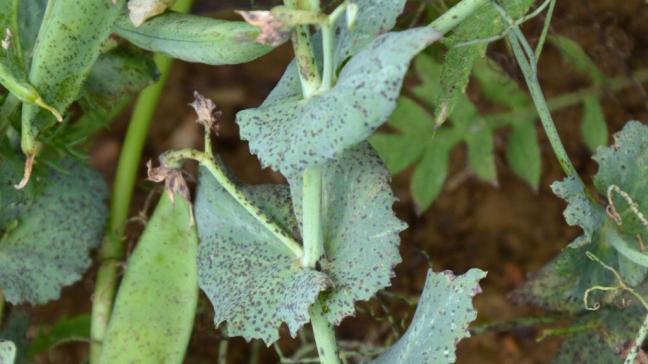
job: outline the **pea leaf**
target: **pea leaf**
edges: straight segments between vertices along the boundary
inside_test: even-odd
[[[335,70],[339,70],[340,66],[351,56],[356,54],[379,35],[392,29],[406,2],[402,0],[359,0],[353,2],[358,8],[358,14],[353,29],[349,30],[344,17],[340,17],[335,25],[335,33],[337,37],[336,48],[334,52]],[[300,97],[302,93],[296,61],[293,59],[277,84],[262,105],[267,105],[284,98],[293,97]],[[319,66],[321,67],[322,60],[321,43],[321,34],[317,33],[313,36],[314,52]]]
[[[581,126],[581,133],[585,143],[591,151],[595,151],[598,146],[605,145],[607,144],[608,134],[607,126],[603,110],[598,97],[590,97],[586,99],[585,98]]]
[[[369,139],[372,145],[383,159],[390,173],[395,174],[400,172],[420,158],[425,150],[427,141],[432,137],[433,131],[433,125],[430,121],[432,116],[429,114],[413,100],[405,96],[403,96],[398,99],[396,108],[392,114],[388,125],[399,131],[398,134],[377,133]]]
[[[251,151],[258,155],[263,165],[272,167],[285,175],[289,175],[309,167],[320,165],[335,157],[348,148],[364,140],[387,119],[393,110],[406,71],[413,56],[439,37],[437,32],[428,27],[386,34],[376,39],[352,58],[341,71],[337,84],[329,91],[304,100],[298,97],[289,97],[264,104],[260,108],[243,110],[236,115],[242,138],[249,141]]]
[[[99,363],[172,362],[182,362],[192,332],[198,296],[197,267],[195,262],[198,240],[195,226],[193,222],[190,204],[179,196],[172,202],[165,190],[132,255],[129,257],[127,269],[117,294],[113,311],[104,341]]]
[[[379,157],[367,143],[363,143],[344,152],[336,159],[323,166],[322,179],[322,227],[324,238],[324,257],[320,262],[321,270],[332,280],[332,289],[326,293],[323,302],[326,318],[335,325],[339,325],[343,318],[355,313],[354,302],[361,300],[368,300],[379,290],[389,285],[393,274],[393,268],[401,259],[399,253],[399,232],[405,229],[406,225],[395,217],[391,208],[395,199],[389,185],[389,175]],[[296,218],[301,222],[302,213],[302,176],[296,175],[289,178]]]
[[[364,47],[373,41],[375,37],[392,29],[396,23],[396,19],[402,12],[406,1],[402,0],[359,0],[353,2],[359,9],[353,28],[350,31],[344,17],[340,17],[336,24],[337,43],[334,55],[336,63],[336,70],[347,59],[355,54]]]
[[[534,124],[534,120],[519,120],[519,122],[514,122],[508,140],[506,153],[508,164],[514,173],[524,180],[535,190],[537,190],[540,182],[541,172],[541,152],[538,143],[537,132]]]
[[[629,345],[640,326],[644,315],[643,308],[636,304],[625,308],[606,308],[588,314],[574,322],[573,326],[592,326],[589,330],[568,336],[561,346],[553,361],[554,364],[583,364],[598,363],[603,364],[623,362],[622,354]]]
[[[556,194],[566,200],[568,204],[564,214],[568,224],[581,226],[585,234],[578,238],[554,260],[545,267],[515,295],[523,301],[535,303],[552,309],[574,311],[583,310],[582,299],[585,290],[594,285],[609,285],[614,283],[612,275],[598,264],[585,257],[585,252],[590,251],[607,264],[620,271],[621,276],[629,285],[636,286],[643,282],[646,276],[646,255],[640,251],[637,235],[645,240],[648,230],[635,211],[641,212],[641,206],[647,204],[645,180],[648,176],[648,127],[632,120],[615,137],[615,144],[610,147],[599,147],[594,158],[599,163],[599,170],[594,177],[594,183],[600,195],[607,196],[609,186],[616,186],[630,197],[636,205],[633,209],[626,199],[614,193],[612,199],[620,220],[615,223],[607,215],[603,206],[593,200],[584,189],[581,183],[572,177],[568,178],[561,182],[555,182],[552,186]]]
[[[435,101],[435,120],[437,125],[442,124],[453,111],[460,98],[464,93],[475,61],[484,56],[489,42],[483,42],[466,46],[457,46],[461,43],[495,36],[505,30],[506,24],[492,4],[487,3],[458,25],[450,36],[446,38],[444,42],[449,48],[444,60],[440,81],[441,92]],[[533,0],[508,0],[500,2],[510,16],[516,18],[524,14],[533,3]]]
[[[200,242],[198,253],[199,286],[205,292],[212,303],[215,311],[214,322],[216,326],[227,320],[227,330],[229,336],[242,336],[247,340],[257,338],[269,345],[279,339],[278,328],[283,322],[287,324],[292,336],[309,320],[308,309],[321,291],[330,284],[325,274],[312,270],[303,269],[292,252],[223,189],[207,171],[201,171],[195,206],[196,220]],[[241,188],[242,192],[263,211],[288,232],[297,232],[297,225],[292,211],[288,186],[278,185],[261,185]]]
[[[644,216],[648,216],[648,184],[644,181],[648,180],[648,126],[636,121],[630,121],[614,137],[615,144],[610,147],[599,147],[593,158],[599,165],[599,169],[594,178],[594,184],[600,194],[606,197],[609,188],[616,185],[619,190],[626,193],[637,205],[636,209]],[[631,207],[628,200],[624,199],[619,193],[613,193],[613,202],[621,219],[620,232],[630,236],[640,235],[644,241],[648,241],[648,228],[638,215]]]
[[[10,341],[0,341],[0,363],[7,364],[13,364],[15,360],[16,356],[16,347],[14,343]]]
[[[16,304],[26,301],[37,305],[58,298],[62,287],[76,282],[91,263],[88,253],[90,249],[96,247],[102,239],[105,220],[107,213],[104,201],[107,194],[106,186],[99,175],[87,167],[65,159],[61,164],[66,173],[49,169],[41,189],[18,199],[9,196],[23,193],[13,189],[13,183],[19,179],[20,174],[16,172],[16,165],[21,165],[21,161],[6,159],[0,163],[0,201],[10,201],[0,212],[0,231],[4,231],[0,239],[0,286],[9,302]]]
[[[60,316],[50,329],[39,328],[38,332],[30,344],[28,350],[28,355],[31,357],[59,345],[70,342],[77,341],[82,341],[86,342],[90,340],[90,329],[91,319],[89,314],[81,314],[81,315],[70,317]]]
[[[431,364],[442,364],[455,362],[455,346],[462,339],[470,336],[467,325],[476,318],[477,314],[472,305],[472,297],[481,292],[478,282],[487,274],[479,269],[471,269],[463,275],[456,276],[450,271],[436,273],[430,270],[427,276],[425,286],[411,324],[404,336],[371,364],[406,363]]]
[[[439,135],[426,150],[410,181],[410,187],[415,204],[418,211],[420,213],[426,210],[441,192],[446,179],[448,172],[449,154],[452,146],[449,142],[445,142],[443,136]]]
[[[549,35],[549,40],[560,52],[563,57],[574,69],[587,76],[592,80],[594,84],[599,86],[603,84],[606,80],[605,76],[581,46],[576,42],[566,37],[558,35]]]
[[[135,27],[127,17],[123,16],[119,18],[115,25],[115,32],[120,36],[139,47],[151,51],[165,54],[171,57],[189,62],[203,63],[213,65],[235,64],[248,62],[262,56],[271,51],[273,47],[257,43],[258,29],[242,21],[228,21],[187,14],[169,12],[151,19],[139,27]]]
[[[19,28],[19,38],[26,60],[30,60],[33,55],[33,50],[37,35],[40,28],[47,4],[47,0],[33,0],[31,1],[19,1],[18,24]]]

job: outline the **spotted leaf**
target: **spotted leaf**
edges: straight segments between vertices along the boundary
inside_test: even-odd
[[[15,360],[16,354],[16,347],[14,343],[10,341],[0,341],[0,363],[5,364],[13,364]]]
[[[107,191],[105,184],[99,175],[87,167],[68,160],[62,161],[61,166],[64,171],[47,170],[45,180],[40,188],[26,191],[16,191],[12,185],[21,178],[16,166],[23,162],[7,158],[0,161],[0,201],[3,207],[0,213],[0,286],[9,302],[16,303],[28,302],[38,304],[57,298],[62,287],[76,282],[90,265],[89,250],[97,246],[102,238],[107,211],[104,201]],[[26,194],[17,198],[12,197],[20,194]]]
[[[376,39],[353,57],[341,71],[337,84],[329,91],[306,99],[296,96],[290,96],[267,103],[258,108],[243,110],[236,115],[242,138],[250,141],[251,151],[259,156],[264,166],[269,166],[287,175],[302,171],[307,167],[319,165],[335,157],[346,149],[369,137],[376,128],[385,122],[395,107],[403,78],[408,68],[411,58],[432,42],[439,38],[439,33],[428,27],[386,34]]]
[[[468,329],[468,324],[475,319],[477,314],[472,305],[472,297],[481,291],[478,283],[487,273],[477,269],[471,269],[463,275],[455,276],[452,272],[446,271],[439,273],[429,271],[424,289],[410,326],[404,335],[390,348],[383,354],[371,363],[376,364],[406,363],[429,364],[438,364],[453,363],[455,359],[455,346],[462,339],[470,336]]]
[[[346,317],[354,313],[354,303],[359,300],[368,300],[379,290],[389,285],[393,274],[393,268],[401,259],[399,253],[399,233],[407,226],[393,215],[392,206],[395,200],[389,185],[389,174],[377,154],[366,142],[343,152],[339,158],[326,164],[323,168],[322,195],[322,224],[325,256],[320,262],[321,270],[329,276],[333,283],[332,290],[325,295],[323,303],[328,321],[337,325]],[[301,221],[302,211],[301,205],[303,185],[301,175],[289,178],[297,218]]]
[[[295,255],[221,187],[211,175],[203,171],[200,176],[195,211],[200,243],[198,253],[199,275],[199,285],[213,304],[215,314],[214,321],[217,326],[226,320],[228,336],[242,336],[248,340],[255,338],[264,340],[268,345],[279,339],[278,328],[285,321],[293,337],[302,325],[309,321],[308,309],[320,292],[326,288],[330,280],[321,272],[302,269]],[[242,192],[262,210],[287,231],[296,232],[296,224],[291,207],[288,186],[264,185],[242,188]]]

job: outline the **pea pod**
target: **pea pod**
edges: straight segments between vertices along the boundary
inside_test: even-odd
[[[100,53],[102,43],[108,38],[115,20],[122,10],[124,0],[83,0],[55,0],[48,3],[33,51],[33,56],[29,73],[29,81],[55,109],[64,112],[77,97],[83,83]],[[53,118],[34,106],[25,103],[22,114],[22,130],[21,147],[27,156],[35,154],[37,146],[36,141],[41,130],[54,124]]]
[[[144,49],[165,54],[171,57],[189,62],[203,63],[213,65],[235,64],[247,62],[262,56],[271,51],[274,47],[260,44],[256,42],[259,32],[257,28],[242,21],[228,21],[193,15],[169,12],[149,20],[140,26],[136,28],[126,15],[119,17],[115,27],[115,32],[137,46]]]
[[[198,241],[196,230],[191,217],[191,207],[187,201],[179,197],[172,202],[165,191],[137,246],[128,263],[125,275],[118,292],[113,312],[103,344],[99,364],[128,363],[156,364],[165,363],[181,363],[191,334],[197,301],[198,292],[196,254]]]

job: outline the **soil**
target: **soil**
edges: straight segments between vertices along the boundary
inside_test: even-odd
[[[480,181],[466,172],[465,152],[460,149],[453,153],[449,181],[439,199],[423,214],[416,214],[408,188],[411,170],[393,177],[393,188],[399,199],[395,206],[396,214],[411,226],[402,235],[401,250],[403,261],[396,269],[396,275],[388,292],[414,298],[421,292],[428,266],[437,271],[449,269],[459,275],[473,266],[488,271],[488,277],[482,281],[483,292],[474,299],[479,313],[478,324],[543,313],[534,307],[515,305],[507,299],[507,294],[522,284],[528,273],[536,271],[560,251],[580,230],[566,226],[562,214],[564,203],[550,192],[549,185],[563,175],[540,128],[543,161],[542,180],[538,191],[532,190],[508,169],[504,158],[506,131],[497,134],[498,185],[494,186]],[[242,180],[250,183],[283,182],[282,176],[268,169],[261,169],[256,157],[250,155],[246,143],[239,141],[234,116],[238,110],[258,105],[273,87],[291,57],[291,48],[283,47],[257,61],[238,66],[212,67],[176,62],[151,128],[132,209],[133,216],[140,212],[153,185],[145,180],[144,162],[171,148],[201,145],[202,133],[188,104],[195,89],[212,98],[224,112],[221,134],[216,143],[217,151]],[[550,32],[566,35],[580,43],[606,75],[617,76],[645,67],[648,59],[648,8],[644,0],[574,0],[558,2]],[[482,334],[463,341],[458,346],[458,363],[549,363],[562,338],[553,337],[536,343],[537,329],[519,329],[507,332]],[[361,341],[377,345],[392,341],[411,317],[414,307],[390,295],[381,294],[374,301],[360,304],[357,317],[346,319],[338,330],[338,337],[345,341]],[[51,324],[58,316],[88,312],[96,272],[93,268],[82,282],[64,289],[61,300],[41,307],[22,307],[32,314],[32,327]],[[589,85],[587,78],[571,70],[552,46],[546,46],[539,67],[540,81],[548,98]],[[648,120],[648,98],[642,86],[637,85],[622,92],[604,97],[605,115],[611,131],[618,131],[627,120]],[[580,107],[574,107],[553,114],[568,152],[582,176],[591,176],[597,169],[580,137]],[[118,155],[127,125],[127,111],[110,128],[98,136],[91,145],[91,162],[110,182],[114,176]],[[214,363],[217,356],[220,336],[213,328],[209,304],[203,300],[186,363]],[[38,363],[80,363],[86,352],[86,344],[66,344],[38,357]],[[246,363],[254,345],[235,338],[230,340],[229,363]],[[489,53],[520,81],[520,76],[507,50],[500,43]],[[245,7],[240,0],[217,4],[204,0],[196,5],[197,12],[216,11],[220,8]],[[524,25],[525,34],[540,34],[543,19],[538,18]],[[284,332],[281,346],[288,354],[300,344]],[[129,225],[128,240],[132,248],[142,227],[135,222]],[[261,348],[261,363],[277,361],[273,349]],[[468,93],[478,101],[478,90],[471,86]],[[391,325],[383,307],[387,308],[396,324]]]

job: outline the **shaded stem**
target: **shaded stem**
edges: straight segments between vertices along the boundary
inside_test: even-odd
[[[227,339],[223,338],[222,338],[219,344],[218,353],[218,359],[217,363],[220,364],[227,364],[228,349],[228,345],[229,343]]]
[[[530,53],[528,44],[517,26],[506,36],[524,76],[528,88],[535,105],[543,127],[558,161],[567,176],[572,176],[581,181],[562,143],[538,80],[535,70],[536,61],[532,51]]]
[[[207,153],[192,149],[181,149],[166,152],[160,156],[160,162],[165,166],[171,168],[179,168],[184,160],[194,160],[207,169],[214,177],[221,186],[247,211],[267,229],[273,233],[297,258],[302,258],[304,252],[299,244],[264,212],[255,205],[226,175],[221,167],[211,155]]]
[[[447,33],[485,4],[489,2],[489,0],[464,0],[455,5],[428,25],[443,34]]]
[[[105,335],[110,317],[117,284],[119,263],[124,257],[124,234],[134,188],[142,152],[146,139],[148,129],[170,71],[172,60],[165,56],[156,53],[154,60],[160,72],[160,79],[154,84],[143,90],[137,100],[129,125],[119,159],[113,187],[107,231],[99,253],[99,257],[101,264],[98,270],[93,299],[91,322],[91,334],[90,363],[95,364],[99,362],[103,339]],[[187,12],[191,6],[192,0],[178,0],[172,9],[179,12]]]
[[[318,299],[310,308],[309,312],[317,349],[321,364],[340,364],[338,347],[337,346],[334,329],[324,315],[321,303]]]
[[[557,1],[555,0],[551,0],[545,19],[545,21],[535,52],[535,57],[537,61],[540,58],[548,33],[555,8]]]
[[[0,327],[2,327],[2,323],[4,310],[5,306],[5,298],[3,293],[1,289],[0,290]]]

